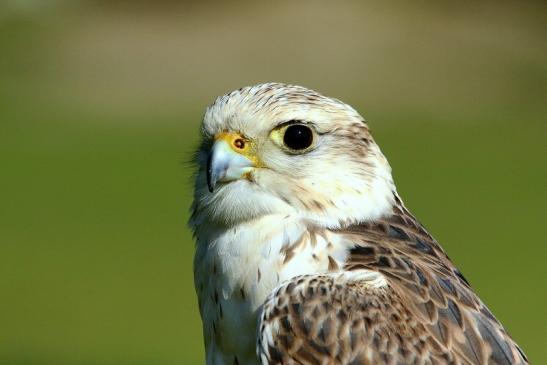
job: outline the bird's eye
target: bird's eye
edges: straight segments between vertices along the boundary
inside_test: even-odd
[[[283,142],[285,146],[293,150],[303,150],[311,146],[313,142],[313,134],[312,130],[308,127],[304,125],[300,124],[294,124],[287,127],[283,136]]]

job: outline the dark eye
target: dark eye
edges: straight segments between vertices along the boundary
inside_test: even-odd
[[[304,125],[300,124],[296,124],[290,126],[286,128],[283,138],[283,141],[286,146],[293,150],[302,150],[307,148],[311,146],[313,142],[313,134],[312,130],[308,127]]]

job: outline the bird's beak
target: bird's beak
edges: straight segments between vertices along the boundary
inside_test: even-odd
[[[238,134],[230,133],[221,133],[215,137],[215,141],[209,153],[207,164],[207,183],[210,192],[213,192],[216,186],[220,182],[227,182],[240,179],[246,177],[249,173],[256,165],[255,160],[252,156],[252,152],[251,144]]]

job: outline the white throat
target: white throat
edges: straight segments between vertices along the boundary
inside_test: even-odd
[[[347,247],[328,230],[310,229],[306,221],[298,217],[284,215],[272,214],[222,230],[197,229],[196,234],[198,242],[194,265],[195,273],[195,283],[199,299],[208,356],[213,358],[236,353],[241,357],[240,364],[245,358],[256,359],[255,351],[257,311],[274,288],[284,281],[298,275],[325,272],[342,266],[345,258]]]
[[[345,241],[337,234],[301,216],[288,214],[271,214],[228,227],[222,227],[204,222],[195,228],[197,247],[194,265],[196,290],[198,294],[207,351],[208,363],[215,364],[233,363],[232,353],[238,354],[239,364],[245,364],[248,357],[250,365],[256,361],[255,349],[257,318],[259,309],[269,294],[284,281],[299,275],[337,271],[343,267],[347,253],[353,243]]]

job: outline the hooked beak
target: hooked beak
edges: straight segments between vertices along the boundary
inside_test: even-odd
[[[241,153],[236,151],[229,139],[222,135],[221,137],[217,138],[210,151],[207,163],[207,182],[209,191],[213,192],[216,186],[220,182],[227,182],[237,180],[243,177],[251,171],[255,165],[252,160],[246,157]],[[229,134],[227,137],[231,137]]]

